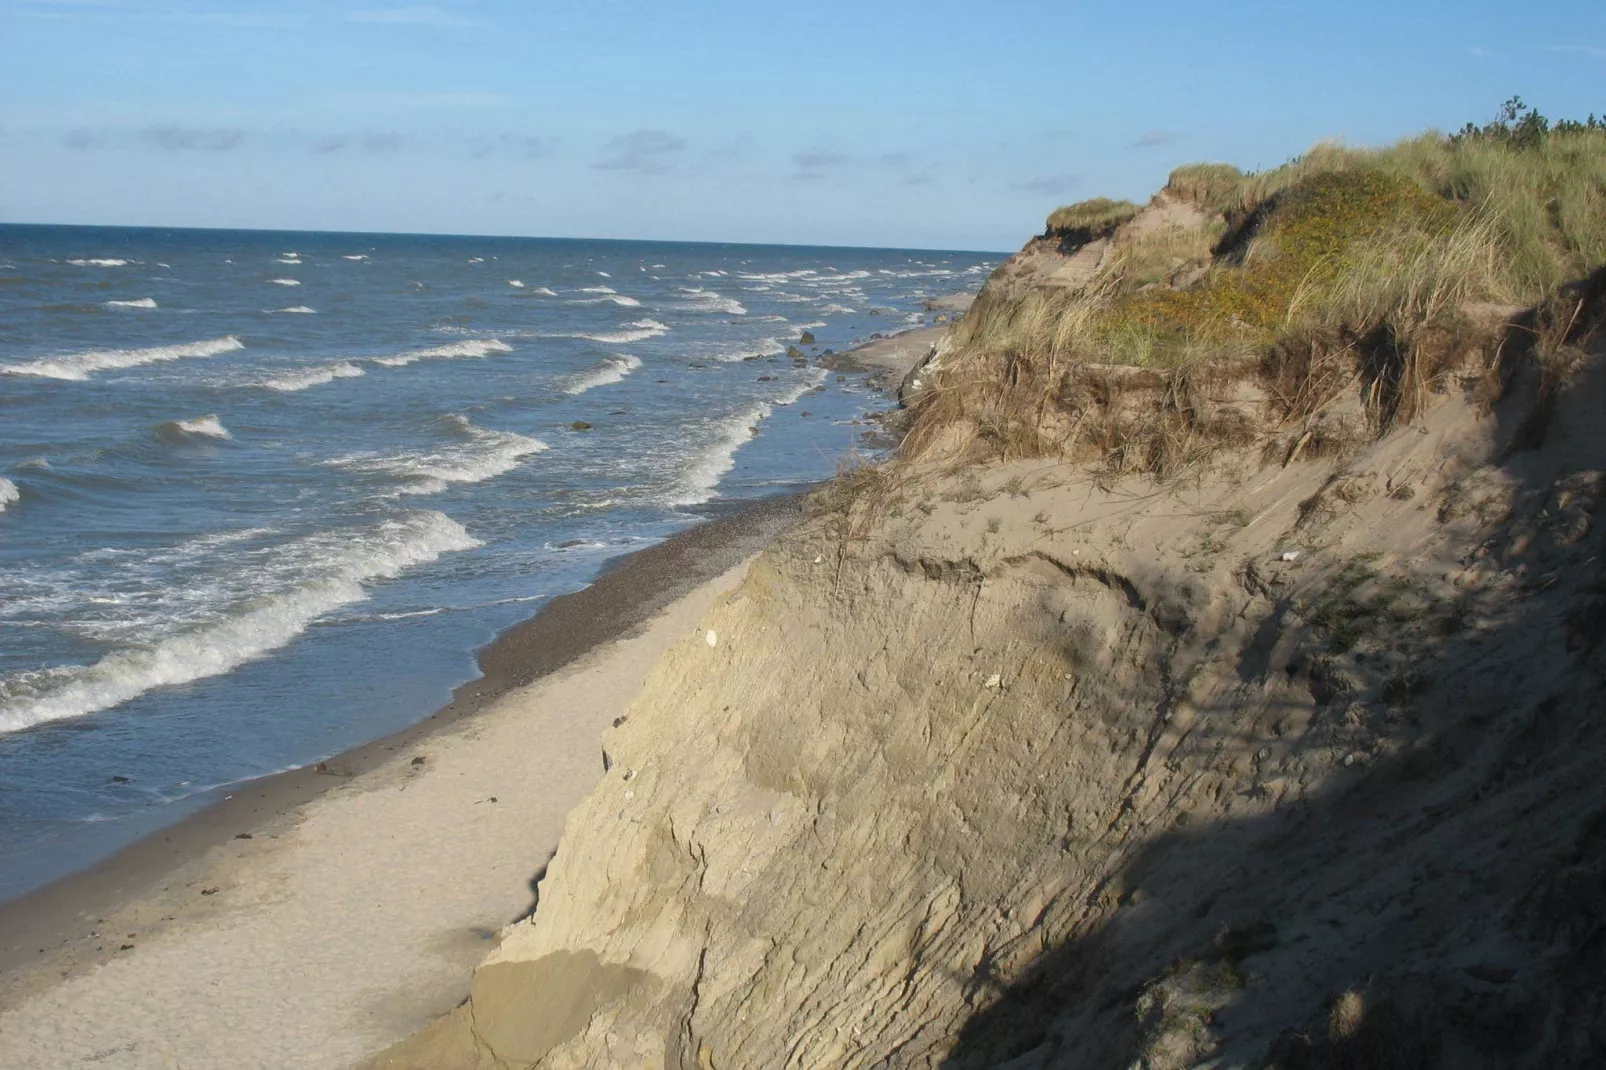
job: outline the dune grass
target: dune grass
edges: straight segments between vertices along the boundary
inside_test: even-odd
[[[1069,385],[1089,366],[1126,366],[1196,380],[1204,368],[1219,374],[1252,374],[1300,352],[1299,367],[1320,365],[1324,354],[1388,350],[1389,386],[1369,399],[1379,426],[1416,411],[1400,391],[1420,393],[1464,350],[1475,348],[1464,310],[1472,306],[1538,306],[1606,261],[1606,124],[1535,122],[1509,107],[1500,120],[1450,136],[1428,133],[1382,149],[1355,149],[1325,142],[1280,168],[1253,175],[1221,163],[1195,165],[1172,172],[1166,193],[1202,209],[1211,221],[1188,232],[1157,232],[1117,242],[1102,271],[1080,290],[1032,290],[1005,298],[985,291],[954,337],[958,354],[915,414],[912,453],[939,442],[981,441],[1008,455],[1064,451],[1068,436],[1084,433],[1075,407],[1087,398]],[[1100,199],[1062,208],[1050,220],[1050,229],[1113,229],[1137,216],[1136,205]]]
[[[1131,201],[1096,198],[1060,207],[1050,214],[1047,220],[1047,231],[1053,235],[1083,235],[1089,237],[1107,234],[1137,215],[1141,207]]]

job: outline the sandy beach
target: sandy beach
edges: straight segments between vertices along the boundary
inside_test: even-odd
[[[716,596],[738,582],[749,558],[797,514],[793,496],[748,505],[617,562],[590,587],[551,601],[536,617],[511,629],[480,655],[483,676],[459,688],[451,704],[411,729],[305,769],[245,785],[203,812],[83,872],[0,907],[0,1064],[48,1069],[85,1062],[111,1067],[345,1067],[407,1035],[465,998],[470,974],[502,926],[530,912],[536,883],[558,843],[566,814],[603,772],[598,733],[619,718],[664,649],[691,628]]]
[[[566,813],[603,772],[597,735],[623,713],[651,665],[745,572],[745,561],[672,601],[631,634],[600,646],[554,674],[501,695],[478,714],[396,750],[388,760],[289,812],[269,817],[169,874],[158,889],[101,917],[80,919],[83,937],[44,955],[46,963],[12,977],[7,1010],[0,1018],[7,1067],[52,1068],[89,1062],[108,1067],[344,1067],[421,1027],[466,996],[469,973],[501,927],[533,909],[533,886],[556,848]],[[54,987],[46,986],[48,972],[72,974]]]

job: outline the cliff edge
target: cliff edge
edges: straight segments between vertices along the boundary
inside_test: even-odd
[[[1438,191],[1422,161],[1359,153],[1302,161],[1281,177],[1188,171],[1147,208],[1100,203],[1002,269],[926,370],[901,458],[842,477],[652,673],[626,719],[605,736],[605,781],[571,816],[532,917],[505,930],[461,1008],[373,1063],[387,1068],[620,1067],[1583,1067],[1606,1060],[1606,646],[1606,569],[1599,505],[1606,488],[1606,277],[1557,260],[1554,278],[1514,280],[1511,240],[1473,199]]]

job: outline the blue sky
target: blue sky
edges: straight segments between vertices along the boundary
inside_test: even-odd
[[[1178,163],[1215,158],[1250,168],[1272,166],[1327,136],[1367,145],[1488,116],[1514,92],[1553,117],[1606,113],[1606,3],[1562,0],[1517,6],[1492,0],[1196,3],[901,0],[631,3],[615,0],[461,0],[419,4],[365,0],[0,0],[0,221],[445,232],[990,249],[1016,249],[1055,205],[1095,195],[1146,198]]]

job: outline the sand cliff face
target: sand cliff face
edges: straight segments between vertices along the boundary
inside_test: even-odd
[[[1602,778],[1606,603],[1599,502],[1606,489],[1606,380],[1598,352],[1557,395],[1520,370],[1492,414],[1452,390],[1416,422],[1339,460],[1264,467],[1255,459],[1172,485],[1097,481],[1073,466],[1037,461],[945,471],[910,469],[843,491],[756,561],[746,581],[656,667],[629,716],[605,737],[608,776],[570,818],[532,919],[506,930],[460,1010],[377,1061],[387,1067],[1181,1067],[1199,1064],[1303,1067],[1588,1065],[1606,1055],[1606,778]]]

